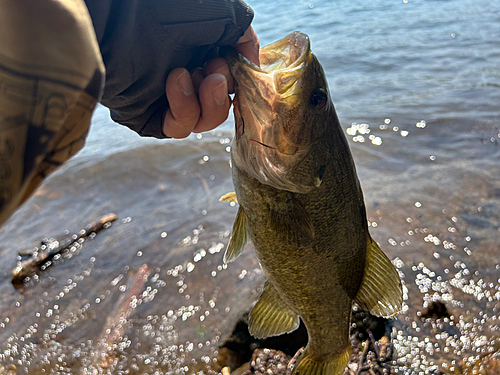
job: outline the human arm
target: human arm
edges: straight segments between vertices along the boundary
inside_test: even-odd
[[[0,14],[0,80],[2,88],[0,95],[0,224],[4,223],[20,205],[27,200],[43,179],[83,147],[95,106],[100,97],[104,81],[104,68],[90,17],[82,0],[53,0],[30,2],[10,0],[3,1]]]
[[[226,119],[231,102],[225,93],[231,91],[232,81],[227,65],[219,59],[207,64],[201,73],[199,68],[211,59],[217,57],[219,46],[235,45],[249,27],[254,12],[241,0],[206,0],[201,3],[197,0],[167,1],[154,0],[147,3],[140,0],[125,0],[118,2],[107,0],[86,0],[87,6],[91,14],[107,72],[104,92],[101,103],[108,107],[114,120],[129,127],[143,136],[183,138],[191,133],[212,129]],[[252,58],[258,55],[258,42],[254,33],[249,32],[243,40],[241,46],[243,53]],[[188,82],[188,89],[181,90],[179,85],[183,80]],[[219,101],[219,106],[211,93],[217,93],[222,92]],[[195,74],[192,79],[185,71]]]

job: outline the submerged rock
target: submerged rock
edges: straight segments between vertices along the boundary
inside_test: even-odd
[[[298,357],[307,343],[307,332],[302,322],[297,330],[291,333],[265,339],[256,339],[249,334],[248,329],[247,313],[238,322],[233,332],[219,350],[218,362],[220,366],[225,367],[235,375],[268,375],[272,374],[279,375],[290,375]],[[394,352],[390,339],[390,334],[392,327],[392,320],[376,317],[365,311],[355,308],[352,314],[353,327],[351,331],[352,349],[349,364],[345,371],[345,375],[356,374],[371,374],[370,370],[384,374],[395,374],[396,370],[392,367]]]

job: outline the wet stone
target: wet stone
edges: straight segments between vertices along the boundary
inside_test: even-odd
[[[291,358],[298,350],[306,345],[308,340],[306,328],[301,321],[298,329],[288,334],[262,339],[258,339],[251,336],[248,330],[248,314],[245,314],[237,323],[232,333],[222,345],[222,348],[218,351],[224,350],[230,353],[230,360],[222,365],[227,365],[232,369],[240,367],[245,363],[251,361],[256,350],[266,349],[267,350],[278,350]]]
[[[443,302],[439,301],[431,301],[426,308],[418,312],[417,315],[422,319],[436,319],[449,318],[450,315],[446,306]]]
[[[358,307],[354,306],[351,319],[351,340],[362,341],[368,339],[371,333],[376,341],[385,336],[389,336],[393,325],[391,319],[376,316],[366,311],[362,310]]]
[[[222,366],[226,366],[231,370],[233,375],[247,374],[290,375],[296,362],[307,343],[307,332],[302,322],[297,330],[289,334],[263,339],[253,338],[248,331],[247,313],[238,322],[233,332],[219,350],[218,363]],[[394,348],[390,339],[393,325],[390,319],[380,318],[358,308],[354,308],[352,314],[353,326],[351,330],[352,349],[349,363],[343,375],[370,375],[374,372],[378,374],[397,374],[397,370],[393,368]]]
[[[252,374],[259,375],[286,374],[291,374],[291,369],[287,368],[292,357],[278,350],[272,349],[256,349],[253,354],[250,364],[250,369],[243,374],[248,375]]]

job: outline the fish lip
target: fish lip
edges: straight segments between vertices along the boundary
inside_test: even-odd
[[[299,48],[300,53],[299,57],[294,60],[291,64],[279,70],[292,70],[298,67],[303,63],[307,61],[310,53],[310,40],[307,34],[297,31],[295,31],[284,38],[262,48],[261,52],[264,56],[271,51],[278,49],[278,50],[284,45],[292,45]]]

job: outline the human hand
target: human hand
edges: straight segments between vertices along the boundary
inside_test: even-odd
[[[198,133],[212,130],[224,122],[228,117],[231,101],[229,94],[234,92],[234,80],[225,59],[221,58],[216,58],[207,62],[204,67],[195,69],[190,73],[184,68],[174,69],[167,78],[166,87],[166,93],[170,108],[165,113],[163,124],[163,132],[165,136],[173,138],[185,138],[192,133]],[[259,65],[259,41],[251,25],[234,47],[237,51],[255,64]]]

